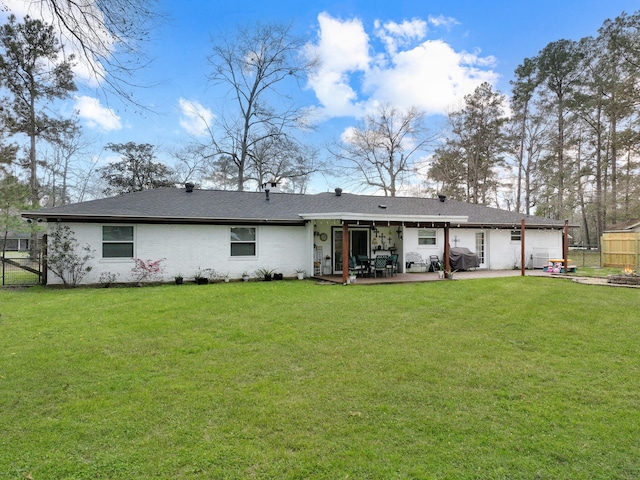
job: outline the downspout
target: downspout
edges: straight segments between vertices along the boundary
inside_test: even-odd
[[[521,276],[525,276],[525,263],[526,259],[525,250],[525,221],[524,217],[521,221]]]

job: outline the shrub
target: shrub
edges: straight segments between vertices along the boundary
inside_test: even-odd
[[[99,278],[99,283],[105,287],[106,289],[115,283],[119,274],[106,271],[102,272]]]
[[[55,229],[48,235],[48,240],[46,260],[48,269],[55,275],[60,278],[65,286],[76,286],[92,268],[88,263],[93,257],[93,252],[88,245],[81,247],[75,238],[74,233],[69,226],[63,226],[56,224]]]
[[[135,263],[131,270],[135,282],[139,284],[146,282],[150,282],[159,278],[164,271],[164,266],[161,265],[164,259],[154,260],[149,259],[145,261],[145,260],[134,258]]]

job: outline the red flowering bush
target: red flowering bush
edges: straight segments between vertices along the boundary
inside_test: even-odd
[[[164,266],[161,265],[164,259],[154,260],[149,259],[145,261],[137,258],[133,258],[135,264],[131,271],[135,281],[138,283],[149,282],[158,279],[164,271]]]

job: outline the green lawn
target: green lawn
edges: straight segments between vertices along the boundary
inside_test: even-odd
[[[369,286],[316,285],[313,281],[262,282],[137,288],[0,290],[0,479],[530,479],[634,479],[640,477],[640,290],[589,285],[549,278],[517,277],[509,278]]]

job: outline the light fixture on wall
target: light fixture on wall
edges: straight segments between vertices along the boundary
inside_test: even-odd
[[[403,238],[402,233],[402,229],[399,225],[398,228],[396,231],[397,235],[398,233],[398,238],[401,239]]]

